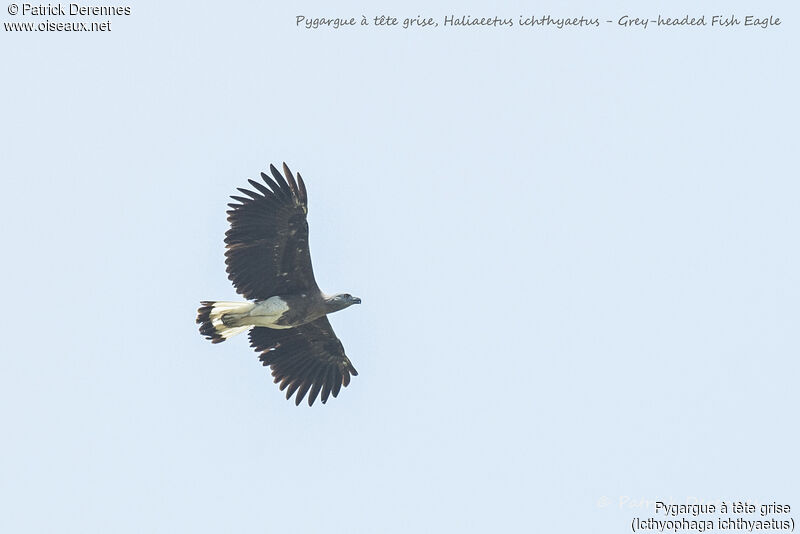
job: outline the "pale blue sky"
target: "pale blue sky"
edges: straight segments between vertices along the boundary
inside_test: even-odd
[[[322,3],[283,7],[211,2],[136,3],[108,34],[0,33],[3,117],[0,133],[3,219],[0,403],[0,531],[77,533],[192,532],[622,532],[634,515],[654,515],[631,501],[744,499],[800,505],[797,445],[800,297],[798,146],[798,10],[793,2],[673,2],[668,14],[776,14],[785,21],[778,29],[624,30],[608,24],[596,30],[304,30],[294,27],[294,15],[426,14],[618,16],[657,16],[657,2],[501,4],[490,8],[465,5]],[[364,304],[332,316],[332,323],[360,374],[335,400],[310,408],[285,401],[243,336],[216,346],[201,338],[193,321],[199,300],[234,298],[223,264],[226,198],[274,161],[302,173],[309,189],[312,258],[321,288],[361,296]]]

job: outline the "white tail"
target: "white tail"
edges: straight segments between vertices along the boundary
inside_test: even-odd
[[[223,316],[229,314],[246,314],[254,308],[255,304],[251,302],[243,302],[203,301],[199,309],[196,322],[201,325],[200,330],[201,334],[214,343],[219,343],[233,336],[249,329],[252,325],[236,326],[228,326],[223,321]]]

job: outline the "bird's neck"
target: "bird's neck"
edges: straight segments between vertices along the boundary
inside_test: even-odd
[[[347,303],[341,300],[337,299],[333,296],[325,296],[325,305],[326,313],[332,313],[343,309],[347,307]]]

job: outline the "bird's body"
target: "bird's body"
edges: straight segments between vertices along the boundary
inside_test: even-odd
[[[231,228],[226,234],[226,262],[230,279],[238,291],[249,300],[245,302],[204,301],[198,312],[197,322],[201,333],[215,344],[249,329],[251,345],[259,352],[262,363],[270,366],[276,383],[280,382],[280,389],[287,389],[287,399],[297,391],[296,404],[300,403],[308,390],[310,406],[321,392],[322,403],[326,402],[329,394],[337,396],[341,386],[346,386],[357,373],[347,357],[326,316],[361,301],[349,294],[327,295],[321,292],[315,282],[308,249],[307,196],[304,182],[298,173],[297,181],[284,163],[284,178],[274,166],[270,166],[272,177],[262,173],[264,184],[250,179],[250,183],[258,192],[239,189],[246,197],[233,196],[239,203],[229,205],[232,209],[228,212]]]

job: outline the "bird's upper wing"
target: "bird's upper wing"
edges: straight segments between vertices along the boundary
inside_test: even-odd
[[[312,405],[321,391],[321,400],[324,404],[330,395],[337,396],[342,386],[347,386],[350,382],[350,377],[358,374],[350,361],[345,354],[342,344],[335,334],[327,317],[323,317],[301,326],[289,329],[272,329],[264,327],[253,327],[249,334],[251,346],[261,353],[259,357],[264,366],[270,365],[275,383],[280,383],[280,390],[287,389],[287,400],[297,391],[295,402],[298,406],[309,391],[308,404]]]
[[[297,293],[308,290],[318,290],[314,277],[310,256],[308,240],[307,207],[307,193],[302,177],[298,174],[296,180],[284,162],[283,169],[285,177],[271,164],[272,178],[261,172],[262,182],[248,180],[256,191],[238,188],[244,196],[232,196],[238,203],[228,204],[232,209],[227,212],[231,227],[225,234],[227,272],[237,291],[249,300],[262,300],[276,295]]]

